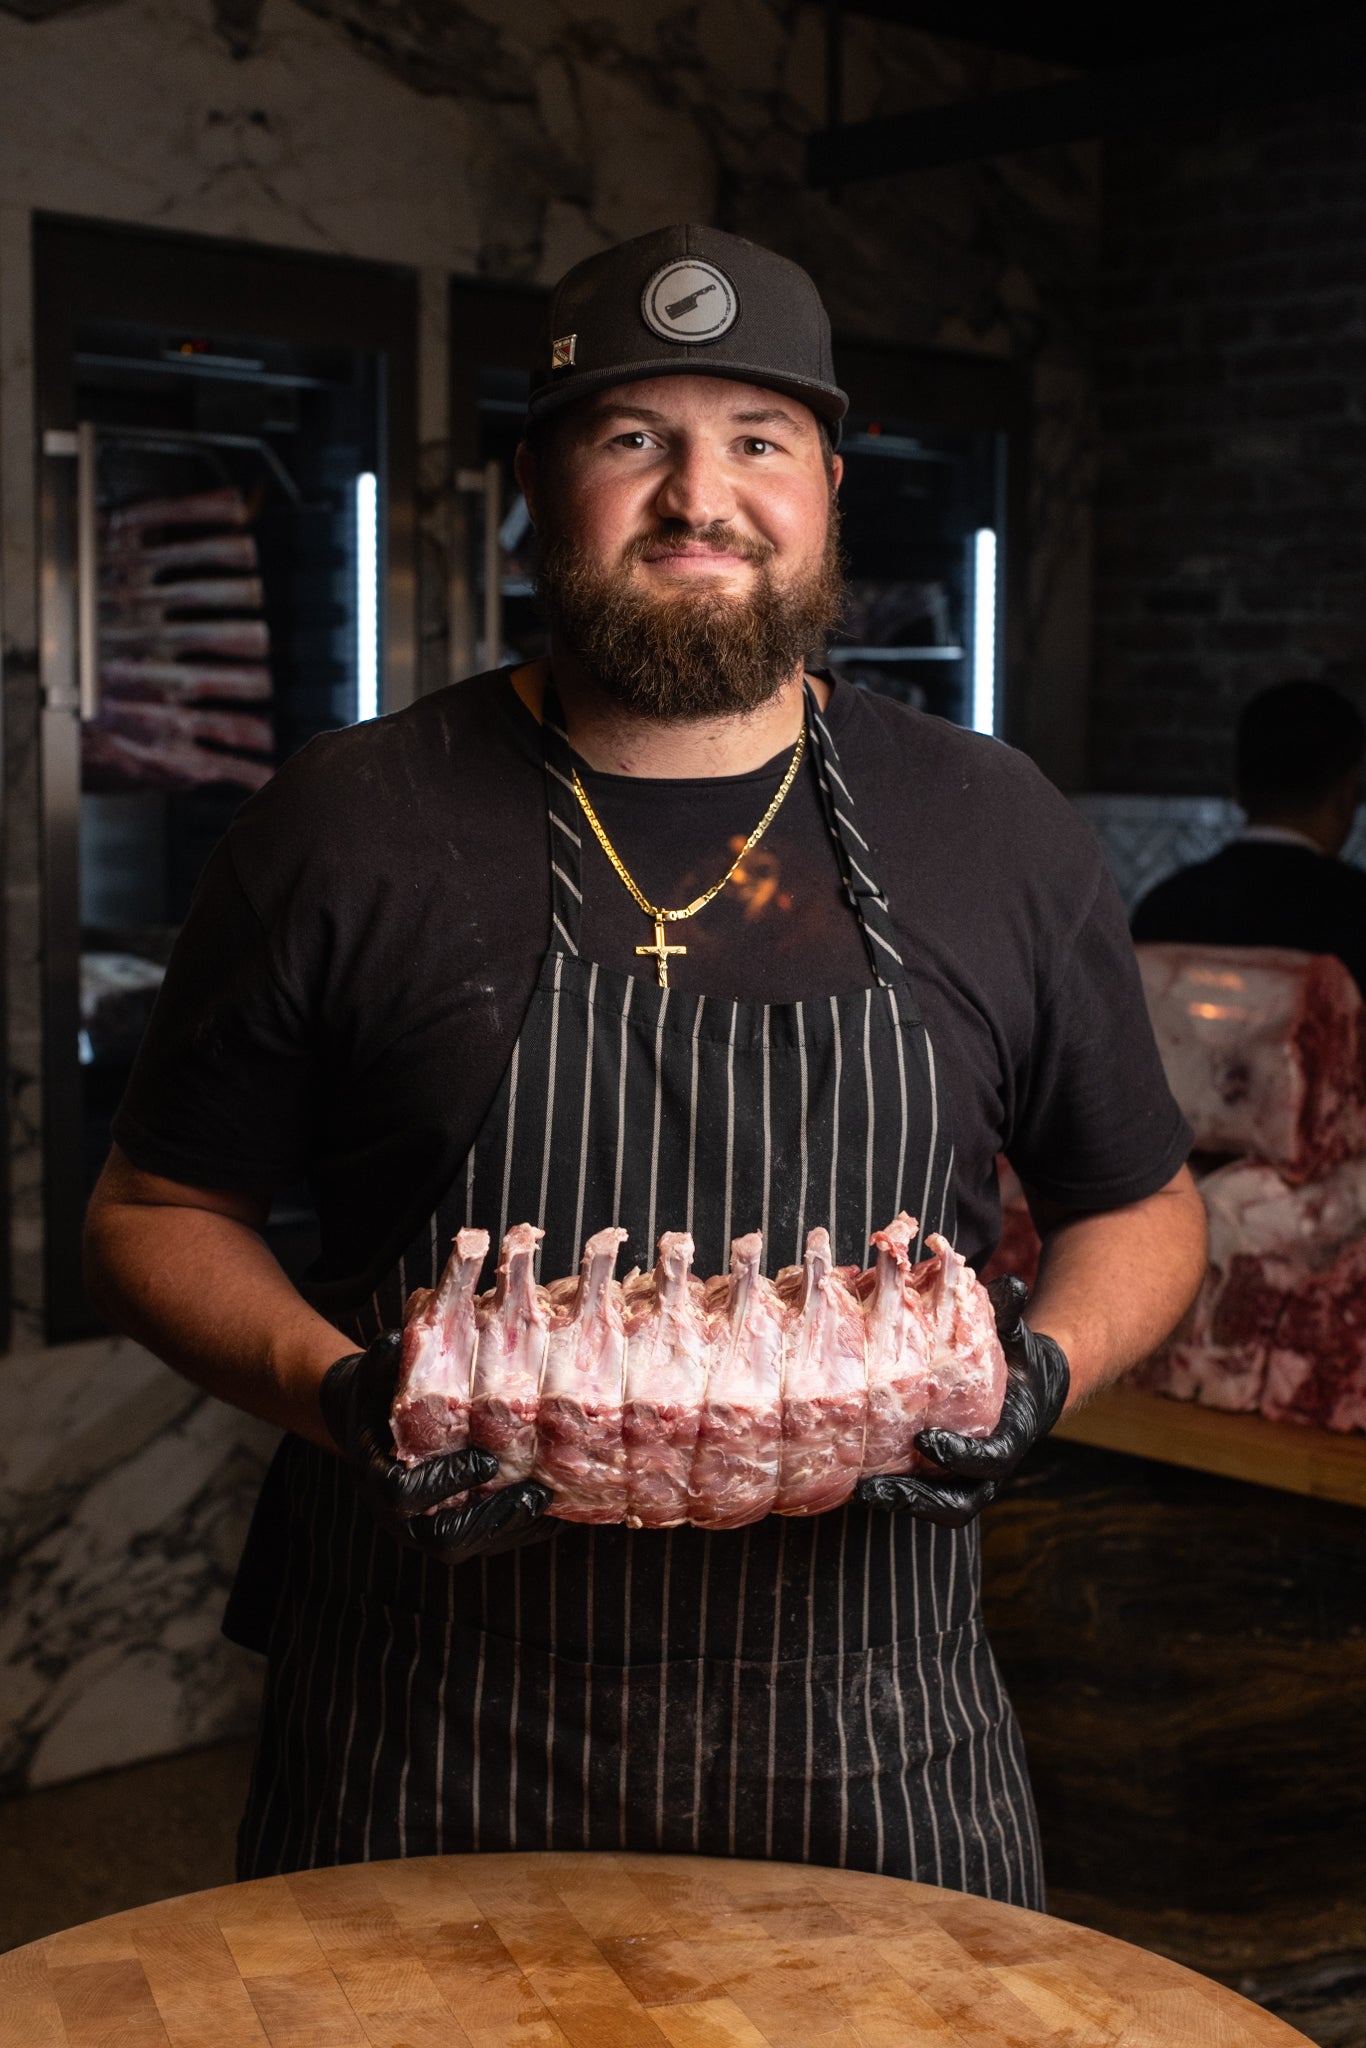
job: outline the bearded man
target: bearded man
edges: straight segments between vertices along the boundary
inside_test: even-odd
[[[1000,745],[805,672],[837,609],[838,388],[820,298],[796,265],[730,235],[686,225],[633,240],[578,265],[556,290],[518,470],[538,533],[550,660],[472,679],[387,718],[312,742],[237,818],[204,877],[124,1106],[88,1227],[90,1282],[113,1318],[198,1384],[283,1428],[224,1625],[267,1657],[265,1717],[240,1850],[243,1876],[372,1857],[460,1850],[640,1848],[852,1864],[1040,1906],[1039,1848],[1021,1741],[980,1624],[976,1514],[1064,1407],[1146,1353],[1178,1318],[1199,1280],[1204,1219],[1183,1167],[1189,1137],[1157,1062],[1121,908],[1086,828],[1024,758]],[[566,1524],[534,1479],[481,1493],[497,1463],[473,1448],[406,1468],[387,1430],[404,1296],[434,1280],[456,1229],[537,1225],[545,1280],[574,1272],[586,1232],[618,1224],[644,1268],[663,1229],[692,1232],[699,1273],[724,1271],[732,1235],[761,1229],[770,1272],[801,1256],[807,1227],[828,1226],[837,1262],[863,1265],[871,1229],[904,1208],[979,1262],[997,1235],[994,1157],[1004,1149],[1033,1193],[1046,1248],[1028,1326],[1014,1294],[1001,1307],[1010,1379],[1000,1425],[985,1441],[928,1432],[913,1472],[868,1480],[844,1508],[727,1531]],[[323,1248],[304,1298],[260,1238],[272,1189],[309,1176]]]

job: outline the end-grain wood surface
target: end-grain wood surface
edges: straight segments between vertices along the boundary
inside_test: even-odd
[[[1052,1918],[895,1879],[811,1867],[693,1858],[561,1853],[454,1856],[318,1870],[207,1891],[90,1923],[0,1956],[1,2048],[415,2048],[943,2048],[1303,2048],[1304,2037],[1227,1990],[1152,1954]]]

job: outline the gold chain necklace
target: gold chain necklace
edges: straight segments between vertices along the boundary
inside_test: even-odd
[[[715,898],[737,872],[767,830],[793,784],[803,756],[807,730],[804,722],[784,778],[762,819],[748,837],[732,865],[718,882],[680,909],[669,909],[653,904],[644,896],[612,845],[591,804],[576,769],[572,771],[574,792],[606,857],[640,909],[655,923],[655,944],[635,947],[636,955],[656,958],[659,987],[669,987],[668,958],[686,955],[686,946],[666,944],[664,926],[691,918]]]

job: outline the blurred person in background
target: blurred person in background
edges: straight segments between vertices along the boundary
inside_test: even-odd
[[[1366,994],[1366,873],[1338,858],[1351,832],[1361,787],[1366,728],[1358,711],[1343,693],[1319,681],[1288,681],[1257,694],[1243,710],[1236,736],[1235,795],[1248,820],[1241,834],[1211,858],[1178,871],[1159,884],[1141,901],[1131,921],[1134,940],[1287,948],[1340,957]]]

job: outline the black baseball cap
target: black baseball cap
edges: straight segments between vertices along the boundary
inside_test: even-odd
[[[708,226],[692,223],[669,226],[626,241],[582,261],[563,277],[553,293],[542,361],[532,373],[529,417],[537,420],[570,402],[616,384],[674,373],[705,374],[763,385],[795,398],[811,409],[836,439],[849,399],[835,381],[829,320],[813,280],[797,263],[751,241]]]

